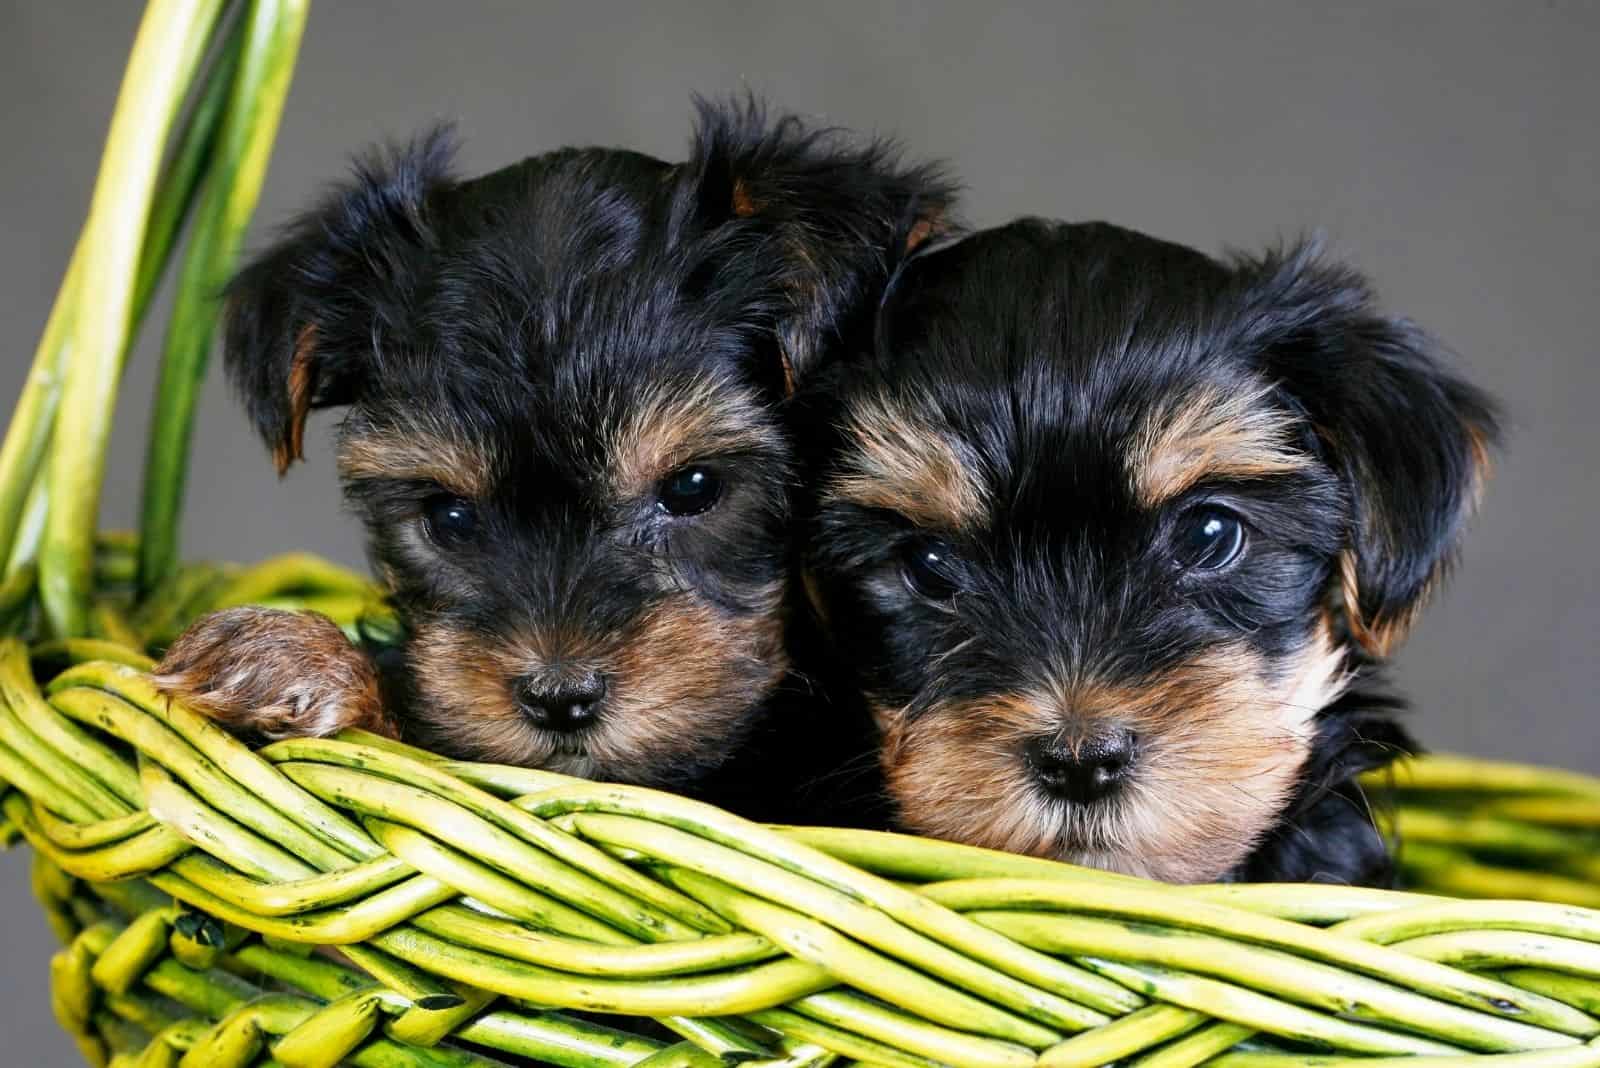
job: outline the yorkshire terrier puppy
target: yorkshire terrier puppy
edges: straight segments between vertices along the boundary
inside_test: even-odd
[[[538,767],[593,778],[689,789],[736,751],[778,693],[788,668],[784,638],[793,452],[779,409],[793,384],[862,313],[870,316],[898,251],[936,229],[952,192],[935,167],[902,165],[888,143],[861,143],[747,106],[702,106],[689,160],[675,165],[624,150],[562,149],[468,182],[450,176],[448,141],[437,134],[369,163],[238,276],[231,289],[224,359],[281,472],[299,456],[309,411],[344,406],[337,457],[346,499],[366,524],[372,559],[392,598],[405,633],[385,696],[403,737],[449,756]],[[328,627],[304,616],[254,612],[206,618],[174,645],[161,669],[162,685],[246,733],[276,737],[382,722],[370,667]],[[344,671],[316,667],[355,658]]]
[[[1410,745],[1374,675],[1441,577],[1484,480],[1497,422],[1491,400],[1447,370],[1436,343],[1411,324],[1381,315],[1363,278],[1307,248],[1226,262],[1113,226],[1028,220],[922,249],[890,283],[866,356],[830,365],[803,390],[818,460],[815,511],[806,551],[807,586],[881,731],[881,768],[900,826],[918,833],[1174,881],[1229,879],[1383,882],[1390,865],[1352,776],[1390,760]]]

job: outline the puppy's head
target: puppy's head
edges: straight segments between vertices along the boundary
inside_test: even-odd
[[[781,616],[791,455],[775,411],[787,388],[887,273],[893,246],[924,217],[936,217],[948,194],[928,169],[900,169],[884,145],[856,148],[787,120],[769,124],[756,108],[704,108],[691,160],[677,166],[620,150],[559,150],[470,182],[450,177],[446,140],[438,135],[372,161],[234,283],[227,364],[281,470],[300,454],[303,423],[312,408],[346,405],[338,458],[347,498],[366,522],[373,556],[407,625],[405,730],[445,753],[627,781],[682,784],[725,757],[785,669]]]
[[[870,357],[830,367],[816,387],[835,411],[808,553],[809,585],[881,722],[886,780],[905,826],[924,833],[1174,880],[1211,880],[1231,871],[1284,811],[1316,741],[1319,714],[1342,692],[1353,664],[1388,653],[1447,564],[1482,479],[1496,423],[1488,400],[1443,369],[1432,342],[1410,325],[1380,316],[1362,279],[1307,250],[1228,263],[1113,227],[1022,222],[917,255],[890,284]]]

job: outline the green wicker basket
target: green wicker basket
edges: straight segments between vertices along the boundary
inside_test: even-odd
[[[250,568],[180,564],[175,537],[192,415],[224,279],[259,190],[305,14],[303,0],[153,0],[138,35],[90,216],[0,455],[0,737],[0,841],[32,847],[34,892],[64,946],[49,969],[54,1013],[91,1063],[127,1066],[491,1066],[507,1055],[572,1066],[862,1063],[893,1066],[1235,1065],[1600,1066],[1600,902],[1600,781],[1569,773],[1439,756],[1413,762],[1383,777],[1411,894],[1314,885],[1177,887],[928,840],[860,831],[763,827],[673,795],[508,767],[452,762],[369,734],[280,742],[256,752],[150,686],[147,655],[202,612],[247,602],[319,610],[350,627],[378,602],[367,580],[307,556],[287,556]],[[139,533],[96,536],[97,504],[121,362],[184,224],[192,215],[152,431]]]

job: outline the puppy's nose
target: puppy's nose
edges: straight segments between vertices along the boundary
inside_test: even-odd
[[[524,713],[537,725],[548,730],[564,732],[577,731],[593,723],[598,716],[600,703],[606,692],[605,677],[595,671],[556,679],[534,676],[523,678],[517,686],[517,699]]]
[[[1136,736],[1127,730],[1115,730],[1080,741],[1053,735],[1035,738],[1026,746],[1026,758],[1036,780],[1049,791],[1067,800],[1086,803],[1100,800],[1114,793],[1130,775],[1136,754]]]

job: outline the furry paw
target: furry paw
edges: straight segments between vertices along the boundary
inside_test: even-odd
[[[214,612],[196,621],[171,645],[152,678],[159,691],[185,703],[251,741],[330,735],[352,726],[393,737],[398,733],[384,710],[375,665],[330,619],[317,613],[243,607]]]

